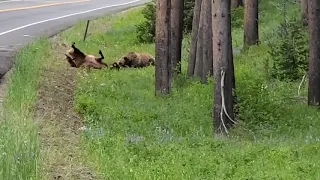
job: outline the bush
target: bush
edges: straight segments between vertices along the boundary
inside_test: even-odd
[[[195,1],[193,0],[185,0],[184,9],[184,32],[191,32],[192,29],[193,15],[194,12],[193,11],[195,3]]]
[[[296,80],[300,78],[308,69],[308,61],[307,63],[308,55],[308,37],[306,32],[300,20],[295,18],[287,22],[283,22],[278,28],[276,34],[276,40],[272,42],[269,42],[269,54],[273,63],[273,67],[271,71],[271,77],[281,80]]]
[[[242,28],[243,26],[244,20],[243,22],[244,18],[243,19],[244,15],[244,10],[242,6],[240,6],[240,7],[232,9],[231,12],[232,16],[231,14],[231,20],[232,28]]]
[[[149,3],[143,8],[142,13],[144,15],[145,21],[141,22],[140,24],[136,25],[137,37],[138,41],[141,43],[153,43],[154,41],[155,35],[155,31],[156,9],[156,5],[155,0],[153,0],[153,1]],[[191,32],[192,28],[193,12],[194,2],[196,1],[192,0],[185,0],[184,5],[184,24],[183,31],[187,33]]]
[[[155,28],[156,10],[155,12],[156,6],[155,1],[153,0],[152,2],[147,4],[142,10],[142,13],[145,19],[146,20],[140,23],[141,24],[136,25],[137,38],[139,42],[144,43],[150,43],[154,42],[155,34]]]

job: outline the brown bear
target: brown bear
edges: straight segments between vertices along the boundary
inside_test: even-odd
[[[85,54],[76,47],[75,48],[75,43],[73,42],[71,47],[73,47],[65,55],[67,60],[71,67],[75,67],[78,68],[82,66],[88,68],[100,69],[104,66],[108,67],[108,65],[101,61],[105,58],[104,57],[102,53],[100,49],[99,51],[99,55],[102,57],[98,57],[91,55],[89,55]]]
[[[144,53],[130,52],[125,56],[124,56],[119,59],[117,64],[121,67],[125,67],[140,68],[146,67],[151,65],[152,66],[153,66],[155,65],[155,61],[154,57],[150,54],[148,53]],[[116,66],[115,64],[114,66]]]

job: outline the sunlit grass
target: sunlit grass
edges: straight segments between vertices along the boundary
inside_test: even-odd
[[[44,59],[48,58],[48,50],[50,47],[49,41],[41,39],[32,44],[29,45],[19,52],[15,58],[15,66],[12,71],[9,80],[8,90],[4,103],[4,113],[0,123],[0,179],[38,179],[39,177],[40,157],[39,152],[38,128],[34,118],[34,114],[37,91],[38,79],[43,69],[45,60]]]

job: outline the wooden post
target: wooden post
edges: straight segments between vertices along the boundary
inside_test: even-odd
[[[87,23],[85,32],[84,37],[84,42],[86,39],[87,33],[89,25],[90,20],[88,20]]]

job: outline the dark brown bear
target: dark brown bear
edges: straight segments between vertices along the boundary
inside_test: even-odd
[[[125,67],[140,68],[146,67],[151,65],[153,66],[155,65],[155,61],[154,57],[150,54],[149,53],[145,53],[129,52],[127,55],[120,58],[117,64],[121,67]]]

